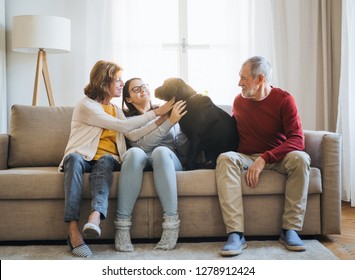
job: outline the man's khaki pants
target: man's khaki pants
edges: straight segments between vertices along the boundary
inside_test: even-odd
[[[244,218],[242,194],[241,181],[242,172],[246,170],[261,154],[257,154],[248,156],[240,153],[232,152],[227,152],[220,155],[217,160],[216,173],[217,184],[219,199],[222,211],[223,218],[226,228],[227,233],[236,232],[244,232]],[[310,166],[310,158],[307,153],[300,151],[293,151],[288,154],[279,162],[265,165],[264,170],[271,170],[276,171],[287,176],[285,192],[285,202],[284,211],[282,219],[282,228],[286,230],[292,229],[297,231],[302,230],[307,201]]]

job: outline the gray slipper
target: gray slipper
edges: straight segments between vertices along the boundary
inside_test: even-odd
[[[84,258],[91,257],[93,254],[90,249],[85,243],[81,244],[74,248],[71,243],[69,236],[68,235],[67,242],[70,248],[72,254],[75,256]]]
[[[83,231],[86,237],[92,238],[99,237],[101,235],[101,231],[100,227],[92,223],[89,222],[85,224],[83,228]]]

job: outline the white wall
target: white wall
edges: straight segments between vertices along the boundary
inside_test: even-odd
[[[84,32],[81,32],[83,25],[85,14],[85,10],[79,10],[86,5],[81,5],[86,0],[63,0],[59,1],[51,0],[5,0],[6,28],[6,48],[7,70],[8,114],[12,105],[17,104],[31,105],[33,93],[35,74],[37,55],[22,53],[12,51],[11,33],[13,16],[29,14],[38,15],[48,15],[65,17],[71,19],[72,29],[72,49],[70,53],[64,54],[47,54],[47,60],[51,79],[54,98],[56,106],[73,106],[83,95],[83,88],[87,82],[88,73],[81,61],[85,54],[81,49],[81,42],[84,42]],[[40,87],[40,96],[38,105],[48,106],[47,97],[42,77],[42,83]],[[76,11],[73,19],[73,11]],[[93,67],[90,64],[89,68]]]
[[[4,0],[0,0],[0,133],[6,133],[7,131],[7,110],[6,89],[6,58],[5,31],[5,2]]]

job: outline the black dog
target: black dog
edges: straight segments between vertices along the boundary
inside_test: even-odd
[[[189,151],[187,156],[186,169],[191,170],[197,168],[197,159],[201,151],[204,151],[206,159],[206,164],[200,167],[210,169],[215,168],[217,156],[222,153],[228,151],[236,151],[239,141],[239,135],[237,132],[237,128],[235,119],[223,110],[215,105],[209,97],[199,94],[181,79],[177,78],[171,78],[164,81],[164,84],[155,90],[155,97],[163,100],[168,101],[175,97],[175,101],[185,100],[187,113],[179,122],[182,132],[186,135],[189,140]]]

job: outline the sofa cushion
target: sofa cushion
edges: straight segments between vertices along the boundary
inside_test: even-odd
[[[73,107],[53,107],[37,106],[13,105],[11,111],[9,157],[8,167],[53,166],[58,166],[62,159],[67,142],[69,137],[71,120],[73,111]]]
[[[57,167],[23,167],[4,170],[0,170],[0,199],[64,199],[64,172],[58,172]],[[178,193],[179,197],[212,197],[217,196],[217,190],[214,170],[195,170],[191,171],[177,171]],[[244,175],[242,179],[243,196],[278,195],[284,194],[286,177],[274,171],[266,170],[261,173],[260,181],[257,188],[251,188],[246,185]],[[157,197],[154,185],[153,172],[144,172],[142,188],[139,196],[140,198]],[[320,170],[316,168],[311,168],[309,187],[308,194],[318,194],[322,193],[321,176]],[[89,183],[89,173],[85,173],[83,183],[83,198],[88,199],[92,198]],[[110,191],[110,198],[116,198],[120,172],[114,172],[113,180]],[[26,188],[22,187],[26,181]]]

